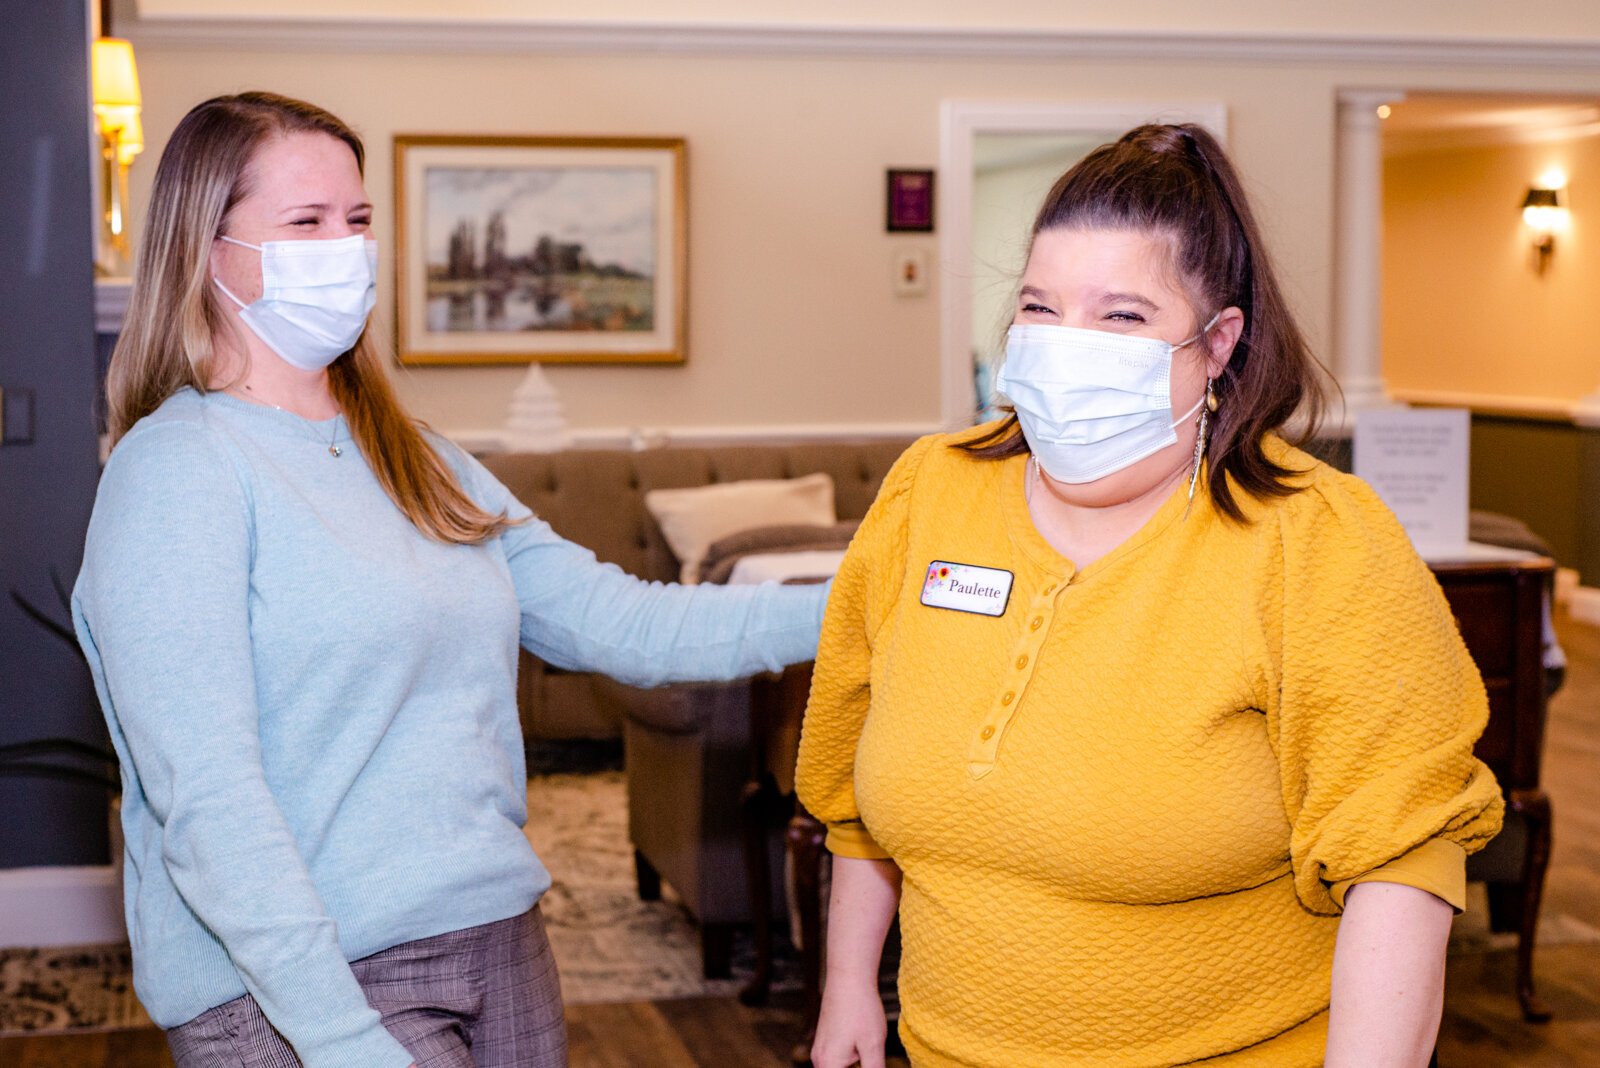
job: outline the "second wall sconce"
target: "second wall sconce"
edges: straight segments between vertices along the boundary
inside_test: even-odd
[[[1522,205],[1523,220],[1533,232],[1538,274],[1543,275],[1554,250],[1556,232],[1565,228],[1568,218],[1562,187],[1529,187]]]

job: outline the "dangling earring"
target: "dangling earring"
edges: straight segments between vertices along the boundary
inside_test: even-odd
[[[1214,390],[1214,380],[1208,378],[1204,403],[1200,414],[1196,438],[1196,446],[1193,461],[1193,467],[1188,489],[1188,504],[1185,511],[1187,516],[1188,505],[1192,505],[1193,498],[1208,438],[1210,415],[1216,412],[1218,405]]]

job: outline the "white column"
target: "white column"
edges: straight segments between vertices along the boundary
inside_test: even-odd
[[[1332,369],[1343,390],[1347,413],[1390,403],[1382,373],[1381,330],[1382,232],[1382,161],[1381,128],[1377,107],[1403,99],[1403,93],[1393,90],[1346,90],[1339,93],[1337,117],[1335,275]]]

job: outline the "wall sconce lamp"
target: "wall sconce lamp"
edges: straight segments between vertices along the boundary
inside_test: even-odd
[[[1530,187],[1522,204],[1523,220],[1533,232],[1538,274],[1543,274],[1553,253],[1556,232],[1564,227],[1568,220],[1568,212],[1563,202],[1562,188]]]
[[[121,38],[101,37],[93,42],[91,67],[94,111],[101,140],[103,170],[102,271],[113,275],[128,265],[130,250],[128,239],[128,171],[134,159],[144,148],[140,118],[141,98],[133,50],[130,42]]]

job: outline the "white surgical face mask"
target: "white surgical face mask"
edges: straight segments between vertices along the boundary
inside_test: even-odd
[[[1176,442],[1175,429],[1198,411],[1204,397],[1183,416],[1173,419],[1170,388],[1173,353],[1203,336],[1217,320],[1215,316],[1197,336],[1179,343],[1094,330],[1042,324],[1013,325],[1008,332],[1005,360],[999,372],[995,387],[1012,401],[1028,444],[1044,471],[1055,481],[1071,484],[1088,483],[1125,468]]]
[[[324,369],[356,343],[375,303],[377,243],[358,234],[342,239],[269,241],[257,246],[225,236],[220,240],[260,251],[263,286],[261,298],[247,306],[214,277],[219,288],[243,310],[239,317],[268,347],[293,366],[310,372]]]

